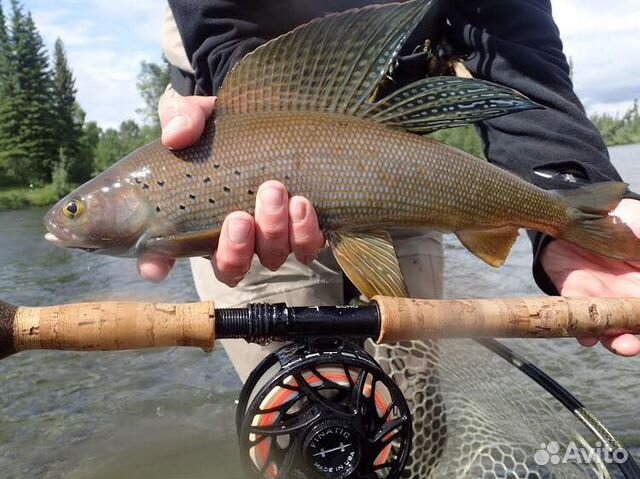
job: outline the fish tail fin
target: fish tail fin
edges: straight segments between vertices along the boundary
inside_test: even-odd
[[[629,227],[618,218],[609,214],[618,204],[628,190],[628,184],[621,182],[604,182],[586,186],[576,190],[567,190],[558,192],[575,210],[574,214],[575,220],[559,237],[576,244],[598,255],[621,261],[640,261],[640,241]]]

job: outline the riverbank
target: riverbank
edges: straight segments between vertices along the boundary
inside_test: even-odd
[[[60,188],[53,184],[49,184],[41,187],[0,187],[0,211],[12,210],[32,206],[48,206],[53,204],[66,193],[60,191]]]

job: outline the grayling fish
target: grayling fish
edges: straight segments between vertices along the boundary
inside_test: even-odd
[[[157,141],[137,150],[59,202],[46,216],[47,238],[59,245],[114,255],[135,256],[152,251],[174,257],[211,255],[225,215],[234,210],[252,211],[258,186],[268,179],[281,180],[292,194],[306,195],[316,206],[321,225],[342,267],[363,293],[406,294],[387,228],[393,227],[421,227],[455,233],[469,250],[493,266],[502,265],[521,228],[529,228],[571,241],[597,254],[620,260],[640,260],[640,243],[627,227],[608,215],[627,190],[625,183],[601,183],[562,193],[546,191],[488,163],[422,136],[439,128],[451,127],[537,107],[534,103],[510,89],[482,81],[452,77],[437,77],[420,80],[379,99],[375,93],[409,34],[430,8],[431,2],[413,1],[354,10],[316,20],[264,45],[244,58],[229,74],[220,93],[216,120],[210,120],[201,141],[182,151],[169,151]]]

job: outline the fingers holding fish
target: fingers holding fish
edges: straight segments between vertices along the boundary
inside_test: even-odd
[[[290,217],[289,232],[289,240],[291,248],[295,255],[297,260],[305,264],[309,263],[315,258],[319,251],[325,244],[325,237],[320,229],[317,215],[313,206],[309,200],[300,196],[293,196],[289,202],[289,213]]]
[[[170,88],[161,97],[158,108],[158,112],[162,129],[162,144],[172,149],[182,149],[192,145],[202,136],[206,121],[214,112],[216,97],[191,96],[183,97]]]
[[[256,252],[261,262],[266,268],[275,271],[284,263],[291,251],[289,240],[289,207],[288,192],[282,183],[275,181],[267,181],[261,185],[258,190],[255,210],[256,232]]]
[[[175,259],[167,258],[163,256],[158,256],[144,255],[138,258],[137,266],[139,275],[145,280],[156,283],[160,282],[166,278],[175,264]]]
[[[577,246],[562,240],[554,240],[546,248],[542,256],[542,264],[549,277],[563,296],[582,297],[631,297],[640,295],[640,271],[630,263],[612,261],[593,254]],[[591,347],[601,343],[606,348],[618,355],[628,357],[640,354],[640,339],[630,334],[624,334],[616,336],[604,336],[599,338],[587,337],[577,339],[583,347]]]
[[[618,355],[626,357],[632,357],[640,354],[640,338],[637,337],[631,334],[624,334],[616,336],[604,336],[600,338],[600,342],[609,350]]]
[[[631,334],[621,334],[623,335],[611,336],[605,336],[598,338],[592,337],[582,338],[578,338],[578,342],[585,347],[592,347],[600,343],[608,350],[620,356],[627,357],[633,357],[640,354],[640,338],[637,337]]]
[[[249,270],[255,249],[255,226],[253,217],[245,212],[237,211],[228,215],[223,223],[217,249],[212,260],[213,269],[218,280],[232,287],[236,286]]]

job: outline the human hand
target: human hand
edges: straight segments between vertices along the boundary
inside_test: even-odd
[[[542,255],[541,263],[545,271],[562,296],[586,297],[590,296],[601,297],[640,297],[640,262],[620,262],[601,257],[587,251],[574,244],[561,240],[554,240],[545,249]],[[611,351],[622,356],[633,356],[640,355],[640,339],[630,334],[624,334],[615,336],[605,336],[598,338],[580,338],[580,343],[584,346],[593,346],[600,342]],[[640,238],[640,201],[624,198],[612,213],[629,226],[636,236]]]
[[[309,263],[324,245],[324,237],[319,228],[317,215],[313,206],[308,199],[298,196],[290,198],[284,185],[276,181],[269,181],[261,185],[256,194],[255,218],[242,210],[229,214],[223,223],[217,249],[212,258],[212,263],[217,279],[230,286],[235,286],[248,272],[254,253],[256,253],[265,267],[275,271],[281,266],[292,251],[302,263]],[[170,149],[183,149],[195,143],[202,134],[207,118],[214,113],[216,97],[182,97],[171,89],[162,96],[159,105],[159,113],[162,129],[162,143]],[[138,271],[143,278],[155,282],[162,281],[169,273],[175,263],[174,259],[156,255],[144,255],[138,259]]]

